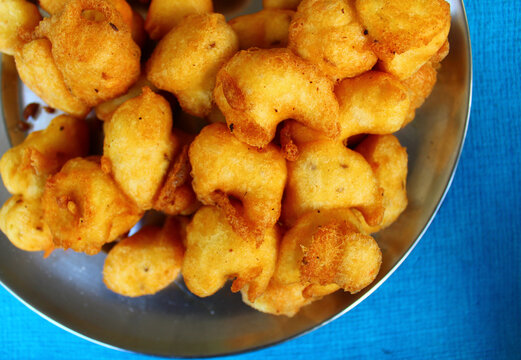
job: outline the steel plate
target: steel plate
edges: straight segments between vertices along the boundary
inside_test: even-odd
[[[181,357],[212,356],[236,353],[269,346],[302,334],[328,322],[352,309],[377,288],[393,273],[417,243],[434,217],[451,183],[462,147],[467,127],[471,101],[472,67],[470,39],[464,7],[461,1],[451,0],[452,26],[449,38],[451,49],[449,56],[444,60],[434,92],[418,113],[416,120],[397,135],[409,152],[409,172],[408,183],[409,205],[406,211],[392,227],[380,233],[377,238],[383,251],[383,263],[379,276],[371,286],[354,296],[338,292],[305,308],[293,318],[271,316],[253,310],[241,303],[240,294],[232,294],[227,287],[210,298],[202,299],[188,293],[181,279],[157,295],[131,299],[114,294],[103,285],[101,272],[105,255],[88,256],[68,251],[55,251],[45,260],[40,253],[23,252],[11,245],[4,235],[0,233],[0,280],[5,288],[34,311],[59,326],[84,338],[106,346],[149,354]],[[24,105],[34,101],[41,102],[35,95],[19,82],[12,58],[4,55],[2,59],[1,78],[1,97],[2,105],[0,135],[0,154],[4,153],[9,147],[22,141],[25,135],[16,129]],[[260,9],[260,1],[220,2],[226,6],[217,5],[216,10],[223,10],[230,17]],[[44,128],[51,116],[42,112],[33,129]],[[0,184],[0,203],[5,202],[10,196]]]

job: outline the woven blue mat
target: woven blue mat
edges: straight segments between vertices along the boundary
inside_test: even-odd
[[[474,96],[469,133],[454,182],[440,211],[427,233],[411,255],[392,277],[370,297],[347,315],[312,333],[272,348],[236,357],[237,360],[262,358],[275,359],[286,357],[301,359],[313,357],[328,358],[391,358],[505,359],[521,357],[521,248],[519,231],[521,227],[521,53],[521,2],[517,0],[496,2],[469,0],[466,5],[470,24],[474,59]],[[78,338],[51,324],[26,308],[4,290],[0,288],[0,359],[128,359],[140,359],[145,357],[107,349]]]

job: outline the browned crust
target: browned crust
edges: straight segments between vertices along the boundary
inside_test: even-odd
[[[282,128],[280,132],[280,141],[282,152],[287,161],[296,161],[300,154],[299,150],[297,146],[294,142],[291,135],[291,125],[286,122]]]
[[[263,243],[264,232],[262,227],[259,227],[249,221],[243,213],[242,204],[233,204],[229,197],[221,191],[217,190],[210,195],[211,201],[215,203],[216,206],[223,211],[227,220],[235,232],[242,238],[246,240],[251,239],[256,242],[256,246],[258,247]]]
[[[180,153],[176,158],[168,171],[166,179],[157,196],[154,202],[153,208],[169,215],[177,215],[187,210],[195,210],[197,201],[196,196],[191,187],[191,175],[190,177],[191,168],[188,156],[188,152],[189,144],[183,146]]]
[[[312,237],[309,248],[302,248],[304,254],[300,268],[301,272],[301,278],[306,281],[316,284],[325,285],[333,283],[339,267],[342,261],[342,256],[344,249],[344,238],[355,231],[345,222],[333,222],[319,228]]]

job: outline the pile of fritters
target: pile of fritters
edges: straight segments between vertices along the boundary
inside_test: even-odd
[[[40,5],[49,15],[42,18],[36,6],[24,0],[0,0],[0,51],[14,56],[21,80],[49,106],[66,113],[53,119],[47,129],[30,133],[23,143],[7,151],[0,160],[0,171],[5,187],[13,196],[0,209],[0,227],[15,247],[28,251],[45,251],[46,256],[58,247],[94,255],[111,242],[102,275],[109,290],[130,297],[154,294],[169,285],[181,274],[188,289],[201,298],[212,295],[232,279],[231,291],[241,291],[244,303],[265,313],[292,316],[302,307],[340,289],[355,294],[376,280],[383,257],[373,234],[393,224],[406,207],[407,153],[393,134],[408,124],[434,87],[438,68],[449,49],[450,8],[446,0],[263,0],[265,10],[226,21],[223,15],[214,13],[211,0],[151,0],[145,20],[124,0],[40,0]],[[104,139],[102,152],[95,152],[85,119],[90,112],[103,122]],[[127,236],[148,210],[166,214],[164,225],[145,226],[131,236]]]

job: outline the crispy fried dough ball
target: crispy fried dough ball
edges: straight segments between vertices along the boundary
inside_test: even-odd
[[[0,52],[5,53],[10,55],[14,55],[17,48],[21,47],[23,43],[19,36],[20,32],[30,33],[38,24],[42,18],[37,7],[33,4],[24,0],[0,0]]]
[[[302,0],[263,0],[263,7],[266,8],[276,8],[285,9],[296,10],[299,4]]]
[[[153,204],[154,209],[169,215],[189,215],[195,212],[201,205],[196,196],[192,187],[191,166],[189,161],[188,152],[189,146],[195,137],[175,129],[174,134],[179,143],[177,147],[174,159],[171,163],[165,180],[157,194]]]
[[[403,84],[407,90],[411,100],[409,110],[405,120],[401,127],[403,127],[410,123],[414,119],[416,111],[425,101],[427,97],[431,94],[437,80],[437,72],[431,62],[424,65],[410,77],[402,81]]]
[[[16,67],[19,75],[23,82],[39,97],[52,107],[63,111],[76,117],[83,118],[90,111],[90,107],[71,94],[66,85],[61,74],[56,65],[52,56],[51,44],[49,40],[45,39],[38,39],[29,42],[22,46],[15,54]]]
[[[310,304],[314,301],[319,300],[324,296],[334,292],[339,289],[337,285],[322,286],[322,295],[304,297],[303,293],[308,285],[299,283],[289,284],[282,284],[272,278],[268,286],[264,292],[252,302],[248,299],[247,294],[248,288],[246,287],[241,290],[242,298],[243,302],[256,310],[273,315],[284,315],[288,317],[293,317],[303,307]]]
[[[157,90],[150,82],[142,72],[139,78],[129,89],[126,93],[118,97],[111,99],[96,106],[94,110],[97,118],[103,121],[108,121],[116,110],[120,106],[125,102],[140,95],[144,87],[148,87],[153,90]]]
[[[145,28],[151,39],[155,40],[159,40],[165,35],[186,16],[192,14],[196,14],[211,13],[213,10],[212,0],[152,0],[146,17]]]
[[[329,137],[336,137],[339,131],[338,116],[338,103],[333,91],[334,83],[321,74],[314,66],[295,55],[288,49],[254,49],[241,51],[223,66],[218,74],[214,95],[215,101],[225,116],[228,126],[232,128],[235,136],[249,145],[261,148],[265,146],[274,138],[277,124],[289,118],[293,118],[309,127],[322,132]]]
[[[289,48],[303,58],[315,64],[333,80],[339,81],[347,77],[353,77],[361,74],[371,69],[377,63],[377,57],[371,49],[369,41],[363,32],[363,28],[357,19],[353,0],[305,0],[300,3],[289,29]]]
[[[5,234],[12,244],[22,250],[29,251],[51,251],[54,247],[50,230],[43,220],[43,211],[40,199],[27,200],[20,195],[15,195],[5,202],[0,211],[0,230]]]
[[[448,39],[447,39],[442,46],[437,52],[437,53],[432,56],[429,62],[431,63],[436,70],[438,70],[440,66],[440,63],[445,59],[448,54],[450,50],[450,45]]]
[[[152,208],[153,200],[162,183],[167,172],[177,144],[172,134],[172,115],[169,103],[162,97],[156,94],[147,87],[143,87],[141,95],[125,102],[116,110],[110,120],[104,123],[104,155],[101,162],[103,170],[111,173],[119,186],[130,198],[134,200],[140,209],[147,210]]]
[[[276,9],[265,9],[256,13],[240,16],[229,21],[229,23],[238,36],[239,40],[239,48],[243,51],[252,47],[265,48],[271,48],[286,47],[288,43],[288,29],[295,12],[290,10]]]
[[[248,284],[248,299],[252,301],[265,291],[275,269],[277,255],[279,236],[277,228],[273,227],[267,231],[262,243],[258,248],[254,243],[247,241],[236,233],[229,224],[224,213],[215,207],[205,206],[198,210],[193,219],[186,229],[186,251],[182,271],[185,283],[190,291],[196,295],[202,297],[210,296],[219,290],[225,283],[229,279],[235,278],[231,289],[235,293]]]
[[[356,9],[369,39],[373,50],[381,61],[384,70],[393,74],[401,79],[406,79],[414,73],[434,55],[445,44],[450,28],[450,5],[444,0],[356,0]]]
[[[139,46],[143,46],[146,36],[144,28],[144,20],[137,12],[132,10],[131,6],[124,0],[105,0],[110,4],[120,13],[124,21],[129,27],[131,29],[132,37]],[[59,14],[64,8],[66,4],[69,0],[40,0],[40,6],[51,15]]]
[[[101,249],[102,245],[113,240],[130,230],[139,220],[142,214],[133,201],[126,197],[110,176],[102,171],[98,158],[93,157],[88,159],[76,158],[69,161],[63,166],[60,172],[48,179],[42,201],[44,212],[44,220],[48,225],[54,238],[55,246],[85,253],[89,255],[97,254]]]
[[[414,112],[409,94],[413,96],[412,91],[407,89],[398,79],[387,73],[376,71],[369,71],[357,77],[343,80],[336,88],[337,97],[340,104],[340,121],[341,131],[338,139],[345,141],[352,136],[365,133],[376,134],[387,134],[395,132],[402,128],[404,123]],[[324,135],[292,120],[286,123],[281,132],[281,144],[285,155],[288,160],[293,161],[299,157],[299,145],[321,139],[327,139]]]
[[[224,62],[230,58],[238,49],[238,41],[237,36],[231,27],[226,22],[222,14],[201,14],[187,16],[159,42],[147,64],[147,78],[160,89],[168,91],[176,95],[183,110],[195,116],[204,117],[210,113],[212,104],[212,96],[217,72]]]
[[[337,86],[336,91],[340,104],[341,139],[346,139],[351,136],[363,133],[378,134],[387,134],[399,131],[407,115],[411,102],[406,88],[393,76],[379,71],[370,71],[358,77],[344,80]]]
[[[293,225],[299,217],[311,210],[316,210],[320,211],[333,208],[355,208],[361,211],[367,222],[373,226],[381,222],[383,213],[382,198],[382,193],[371,167],[361,155],[347,148],[341,142],[322,140],[303,144],[300,148],[301,154],[295,162],[288,162],[288,180],[283,205],[283,211],[282,218],[287,225]]]
[[[121,15],[124,21],[130,26],[132,22],[132,9],[130,5],[124,0],[104,0],[115,8]],[[55,15],[60,13],[64,10],[65,6],[70,0],[39,0],[40,7],[51,15]]]
[[[304,297],[315,296],[323,292],[323,286],[336,285],[343,289],[352,293],[359,292],[373,281],[378,273],[382,259],[381,251],[373,238],[360,232],[361,226],[357,220],[356,215],[347,209],[333,209],[319,212],[315,211],[306,214],[286,233],[281,243],[276,273],[274,279],[283,284],[290,284],[299,283],[308,285],[303,292]]]
[[[183,260],[184,249],[182,243],[179,226],[175,219],[168,219],[163,228],[151,226],[144,227],[132,236],[122,240],[111,249],[105,260],[103,271],[103,281],[110,290],[125,296],[134,297],[153,294],[165,288],[176,279],[180,272]]]
[[[366,232],[371,233],[377,232],[393,223],[405,209],[408,203],[406,189],[408,155],[405,148],[401,146],[399,140],[393,135],[370,135],[358,145],[355,150],[361,154],[371,166],[376,177],[383,191],[383,203],[385,210],[381,224],[375,227],[366,227]],[[361,223],[366,225],[362,218]]]
[[[207,205],[216,205],[223,210],[233,229],[243,238],[255,239],[259,244],[262,240],[265,230],[273,227],[279,218],[281,209],[281,202],[287,175],[286,162],[278,148],[272,144],[267,145],[264,149],[260,151],[241,142],[233,136],[223,123],[215,123],[205,127],[190,146],[189,153],[193,179],[192,186],[200,201]]]
[[[25,199],[32,199],[39,198],[43,193],[45,184],[49,176],[55,174],[69,159],[87,154],[89,147],[89,138],[88,129],[85,122],[66,115],[62,115],[53,119],[45,130],[32,132],[21,144],[10,149],[0,158],[0,172],[5,186],[10,193],[23,195]]]
[[[62,12],[42,21],[35,31],[36,36],[48,38],[52,45],[51,52],[57,68],[60,72],[67,87],[73,95],[89,106],[95,106],[102,102],[125,93],[130,86],[137,80],[140,72],[140,49],[132,39],[130,29],[119,12],[111,5],[103,0],[70,0],[65,6]]]

